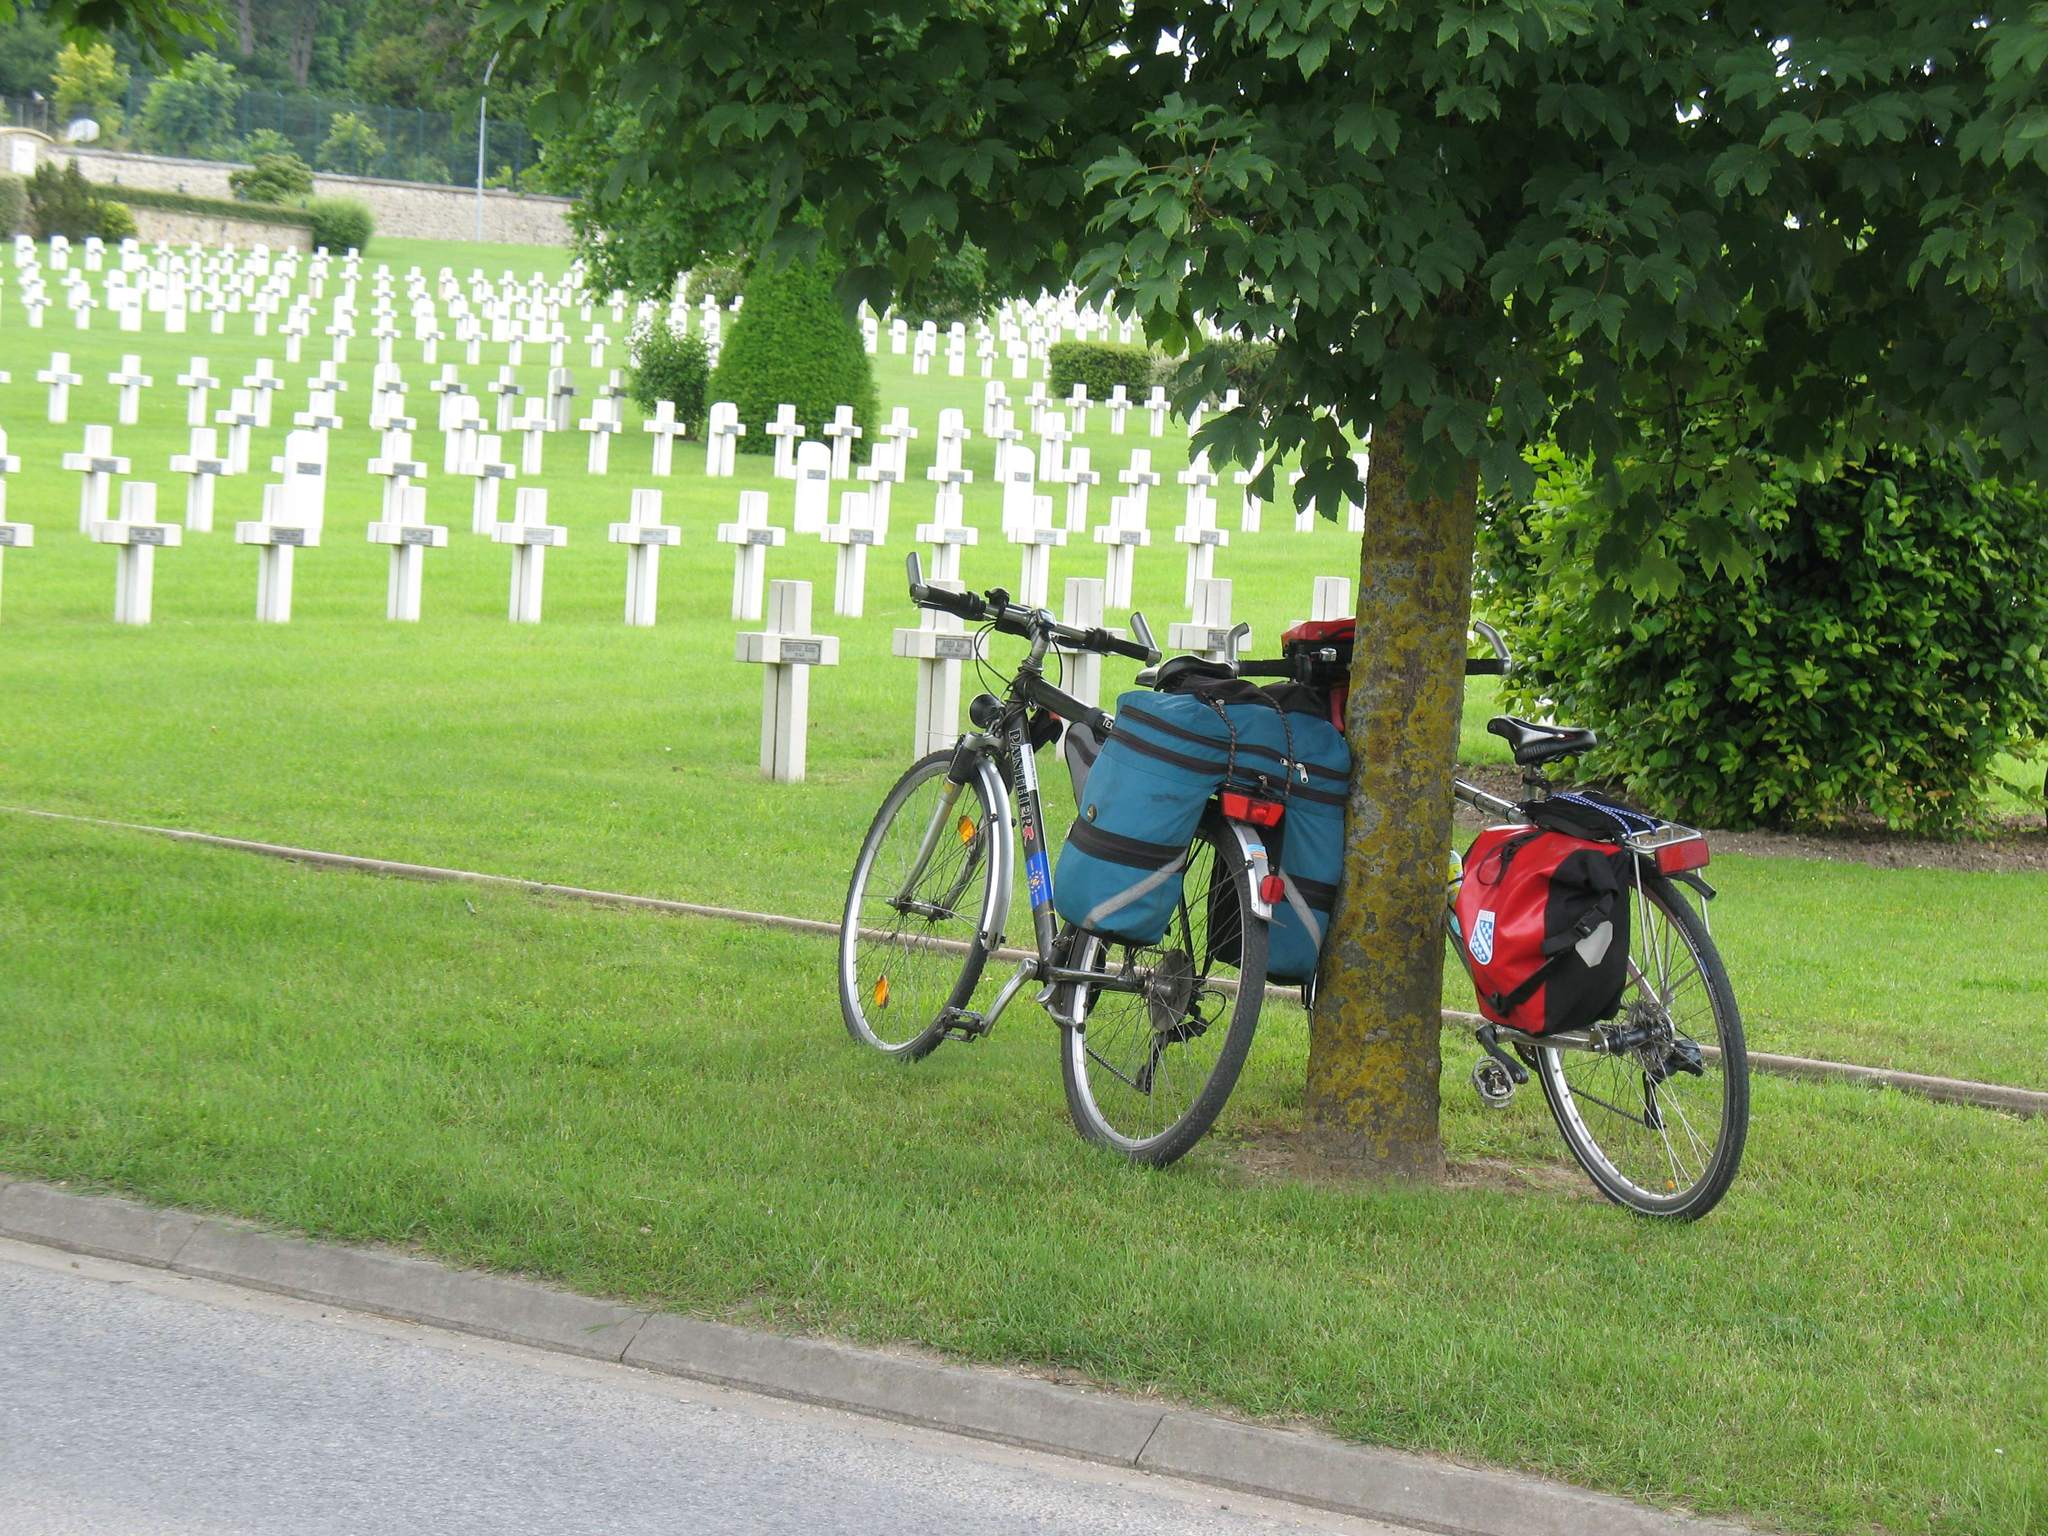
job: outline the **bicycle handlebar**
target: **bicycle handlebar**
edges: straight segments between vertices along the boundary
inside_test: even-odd
[[[1042,636],[1050,643],[1064,649],[1125,656],[1147,665],[1156,664],[1161,655],[1142,613],[1134,611],[1131,620],[1136,640],[1124,640],[1099,627],[1077,629],[1057,622],[1049,611],[1011,603],[1007,591],[998,587],[980,595],[925,583],[919,554],[912,552],[906,558],[910,598],[917,606],[953,614],[968,623],[990,623],[1000,632],[1031,640]]]

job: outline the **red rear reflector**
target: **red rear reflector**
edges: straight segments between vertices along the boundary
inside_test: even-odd
[[[1280,822],[1284,813],[1284,804],[1257,799],[1242,793],[1224,790],[1219,797],[1223,816],[1229,820],[1248,823],[1260,827],[1272,827]]]
[[[1261,899],[1269,904],[1276,904],[1284,900],[1286,894],[1282,876],[1269,874],[1261,881],[1260,892]]]
[[[1655,853],[1655,861],[1660,871],[1668,875],[1690,871],[1706,866],[1709,862],[1709,848],[1705,837],[1694,837],[1659,847]]]

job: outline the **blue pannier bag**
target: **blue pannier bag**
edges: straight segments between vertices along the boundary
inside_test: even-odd
[[[1285,683],[1259,688],[1241,680],[1196,680],[1189,692],[1222,712],[1234,734],[1230,784],[1284,806],[1282,820],[1266,840],[1279,888],[1268,887],[1273,913],[1268,932],[1268,980],[1302,983],[1314,976],[1334,904],[1343,855],[1343,821],[1351,761],[1347,742],[1329,721],[1325,697],[1316,690]],[[1235,959],[1227,945],[1218,948],[1225,960]]]
[[[1344,801],[1350,766],[1349,750],[1312,691],[1285,684],[1263,690],[1243,680],[1202,680],[1178,692],[1130,692],[1118,700],[1114,728],[1088,773],[1054,879],[1055,909],[1071,923],[1133,943],[1153,944],[1164,934],[1180,899],[1186,852],[1208,801],[1224,785],[1285,805],[1275,860],[1267,975],[1277,981],[1304,981],[1314,974],[1341,867]],[[1217,957],[1234,964],[1236,947],[1222,925],[1210,924]]]
[[[1054,876],[1054,907],[1061,917],[1081,927],[1134,944],[1155,944],[1164,934],[1179,902],[1187,852],[1204,809],[1224,778],[1230,757],[1228,730],[1216,711],[1195,698],[1139,690],[1118,699],[1114,725],[1088,773]]]

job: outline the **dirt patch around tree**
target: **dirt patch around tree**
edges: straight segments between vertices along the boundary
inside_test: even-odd
[[[1209,1140],[1235,1175],[1246,1186],[1295,1182],[1328,1187],[1369,1187],[1373,1181],[1310,1155],[1300,1127],[1238,1126],[1212,1132]],[[1520,1164],[1500,1159],[1481,1158],[1451,1161],[1447,1166],[1444,1187],[1454,1190],[1599,1199],[1599,1194],[1573,1162]]]
[[[1732,831],[1705,828],[1716,852],[1860,863],[1878,868],[1918,868],[1981,872],[2048,872],[2048,827],[2039,816],[2001,818],[1982,834],[1949,840],[1898,834],[1874,822],[1821,832]],[[1458,776],[1490,793],[1514,800],[1524,797],[1518,770],[1503,765],[1462,765]],[[1476,814],[1460,805],[1456,824],[1462,831],[1473,831],[1483,824]]]

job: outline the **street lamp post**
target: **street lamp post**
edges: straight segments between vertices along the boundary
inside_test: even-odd
[[[494,52],[487,64],[480,91],[475,210],[475,241],[481,244],[483,236],[483,197],[485,170],[487,127],[486,111],[488,87],[500,53]]]

